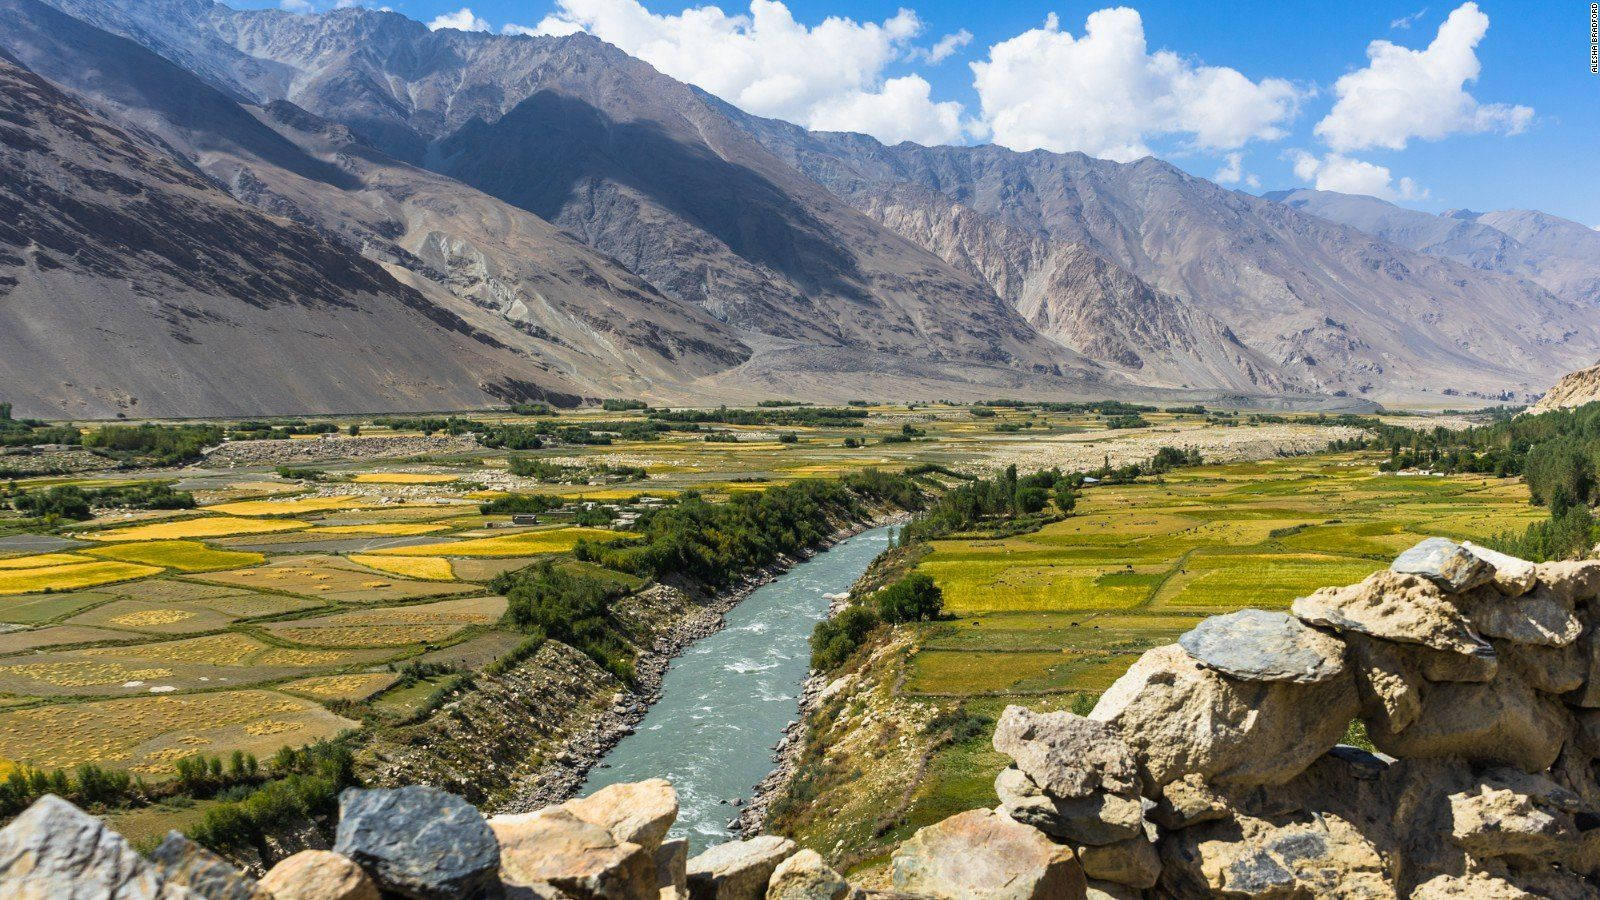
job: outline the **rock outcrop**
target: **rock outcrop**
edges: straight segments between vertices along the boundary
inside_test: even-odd
[[[1252,609],[1208,619],[1171,645],[1150,650],[1107,690],[1088,717],[1008,707],[997,726],[993,745],[1016,761],[995,782],[1003,814],[1072,849],[1094,895],[1176,897],[1591,897],[1600,895],[1599,721],[1587,710],[1597,694],[1600,561],[1533,564],[1475,546],[1430,538],[1360,584],[1321,590],[1294,603],[1291,616]],[[1355,719],[1379,752],[1343,745]],[[1129,762],[1141,777],[1133,792],[1120,776]]]

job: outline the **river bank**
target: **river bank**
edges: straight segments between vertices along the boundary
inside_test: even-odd
[[[743,579],[736,587],[695,602],[692,608],[659,632],[652,647],[637,658],[634,690],[617,692],[608,705],[603,705],[570,731],[563,748],[493,806],[498,812],[526,812],[569,799],[579,793],[592,771],[624,739],[634,732],[662,696],[663,685],[672,663],[696,643],[724,629],[727,614],[756,592],[799,565],[866,531],[905,520],[904,513],[885,513],[838,528],[818,548],[785,558]]]

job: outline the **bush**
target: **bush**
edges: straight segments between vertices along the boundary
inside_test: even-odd
[[[1016,495],[1016,507],[1019,512],[1026,514],[1033,514],[1042,511],[1049,501],[1050,495],[1043,487],[1030,486],[1019,488]]]
[[[841,611],[838,615],[818,623],[810,637],[811,657],[811,668],[820,672],[829,672],[842,665],[880,624],[878,617],[871,611],[862,606],[852,605]]]
[[[511,493],[480,504],[480,513],[487,515],[527,513],[538,514],[559,508],[564,504],[560,498],[541,494],[533,494]]]
[[[942,614],[943,602],[942,590],[935,584],[932,578],[924,573],[913,573],[877,592],[873,598],[878,618],[885,622],[896,623],[935,620]]]
[[[107,425],[89,434],[83,439],[84,446],[143,459],[153,465],[176,465],[200,459],[204,448],[221,444],[225,436],[222,428],[215,425],[167,425],[146,424],[134,426]]]

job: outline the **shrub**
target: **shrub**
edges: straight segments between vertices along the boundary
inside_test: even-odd
[[[943,613],[943,592],[926,573],[912,573],[876,593],[873,598],[878,617],[884,622],[897,623],[935,620]]]
[[[829,672],[842,665],[880,624],[878,617],[870,610],[857,604],[844,608],[837,616],[819,622],[814,629],[810,639],[811,655],[811,668],[821,672]]]

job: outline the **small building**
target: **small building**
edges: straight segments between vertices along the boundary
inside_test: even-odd
[[[515,526],[529,526],[539,524],[537,517],[535,515],[526,513],[521,513],[517,514],[513,514],[511,520],[511,524]]]

